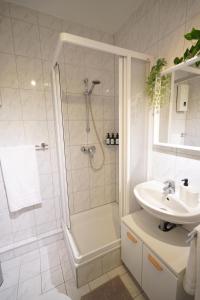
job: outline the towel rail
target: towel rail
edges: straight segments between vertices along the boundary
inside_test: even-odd
[[[38,152],[39,151],[43,150],[42,151],[48,150],[48,144],[47,144],[43,142],[39,145],[35,145],[35,148]]]

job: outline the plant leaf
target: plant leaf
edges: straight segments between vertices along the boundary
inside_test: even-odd
[[[191,32],[188,33],[183,36],[188,40],[199,40],[200,38],[200,30],[193,28],[192,28]]]

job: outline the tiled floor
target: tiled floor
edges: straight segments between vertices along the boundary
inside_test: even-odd
[[[79,300],[81,296],[87,293],[91,290],[99,286],[118,274],[135,300],[142,300],[146,299],[142,294],[140,289],[129,274],[125,268],[121,266],[105,274],[97,279],[82,287],[77,290],[73,277],[66,249],[63,240],[57,242],[28,253],[24,255],[2,263],[2,267],[4,279],[4,283],[0,288],[0,300],[26,300],[38,295],[45,293],[52,293],[53,291],[57,293],[66,294],[73,300]]]

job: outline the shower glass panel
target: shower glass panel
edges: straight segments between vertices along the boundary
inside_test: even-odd
[[[99,207],[113,203],[116,211],[118,199],[118,145],[107,145],[104,143],[108,132],[112,140],[114,133],[114,144],[116,135],[119,127],[118,102],[118,59],[115,55],[69,44],[64,44],[63,48],[64,62],[59,63],[61,88],[62,92],[62,114],[64,134],[65,153],[67,174],[68,194],[71,225],[75,223],[73,216]]]
[[[142,135],[147,133],[144,125],[145,107],[143,95],[146,65],[145,61],[149,60],[148,56],[107,44],[65,33],[61,33],[55,54],[52,73],[53,79],[54,105],[59,165],[59,172],[62,192],[61,197],[63,220],[63,231],[67,247],[69,251],[77,286],[81,286],[117,266],[121,264],[120,255],[120,217],[129,212],[131,208],[130,204],[132,197],[131,190],[135,183],[145,175],[144,162],[140,161],[138,153],[146,149],[146,145],[142,143]],[[116,136],[119,132],[119,145],[116,145]],[[95,274],[91,274],[91,265],[96,269]],[[138,128],[141,129],[141,136],[137,136]],[[136,57],[142,61],[135,60],[130,57]]]

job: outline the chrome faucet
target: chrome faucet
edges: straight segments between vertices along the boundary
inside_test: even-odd
[[[165,185],[163,188],[163,195],[173,194],[175,193],[175,182],[172,180],[168,180],[164,182],[164,186]]]

